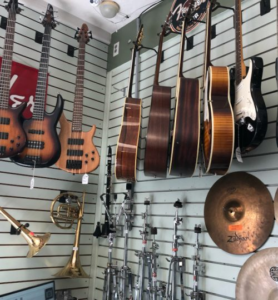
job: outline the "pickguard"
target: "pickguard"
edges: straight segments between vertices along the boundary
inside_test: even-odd
[[[249,60],[249,68],[247,76],[242,80],[240,84],[235,86],[235,96],[234,113],[235,121],[237,122],[242,119],[244,119],[248,117],[252,119],[254,122],[256,119],[257,115],[253,99],[251,93],[250,86],[251,88],[251,80],[253,69],[253,67],[252,60]]]

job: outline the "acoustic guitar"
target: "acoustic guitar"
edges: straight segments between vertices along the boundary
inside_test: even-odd
[[[94,124],[89,132],[82,132],[83,99],[84,81],[85,57],[85,49],[86,43],[88,43],[90,39],[87,25],[83,24],[80,30],[78,30],[75,37],[79,43],[79,49],[77,69],[75,93],[73,116],[72,122],[68,121],[63,112],[60,119],[61,130],[59,136],[61,147],[61,154],[59,159],[56,164],[62,170],[75,174],[82,174],[90,172],[96,169],[99,165],[100,160],[98,152],[92,140],[96,131],[96,127]]]
[[[23,129],[22,124],[23,119],[22,119],[21,115],[26,106],[26,103],[22,103],[19,107],[13,108],[9,107],[9,97],[10,83],[12,60],[14,42],[14,38],[16,18],[16,14],[22,10],[18,6],[18,0],[10,0],[8,4],[5,7],[9,13],[7,23],[2,63],[0,74],[0,157],[3,158],[10,157],[15,155],[22,151],[26,143],[26,135]]]
[[[132,88],[136,54],[140,48],[143,37],[143,25],[140,29],[136,41],[132,50],[132,54],[130,75],[128,91],[127,97],[126,97],[123,111],[123,115],[121,127],[116,151],[115,172],[116,178],[119,179],[127,180],[128,182],[132,182],[136,181],[137,151],[138,146],[141,122],[141,99],[136,98],[132,98]]]
[[[163,40],[168,26],[168,22],[173,13],[170,12],[161,32],[159,42],[157,59],[155,73],[149,120],[146,138],[146,144],[144,166],[144,175],[165,178],[167,173],[168,152],[169,142],[170,123],[171,103],[171,87],[161,86],[159,84],[159,74],[162,57]]]
[[[197,164],[198,158],[200,135],[200,93],[199,80],[195,79],[185,78],[183,75],[184,43],[188,18],[191,12],[194,1],[190,0],[188,2],[188,10],[182,22],[180,54],[178,69],[178,73],[176,89],[176,103],[174,124],[171,154],[170,161],[169,174],[177,176],[191,177],[195,170]]]
[[[204,75],[204,134],[203,147],[204,161],[206,172],[219,175],[224,175],[229,169],[233,158],[234,146],[234,121],[233,110],[230,101],[230,86],[229,69],[226,67],[213,66],[210,60],[211,46],[211,20],[212,8],[215,2],[216,1],[211,1],[207,7],[206,35],[205,50]]]
[[[48,5],[46,13],[42,22],[45,28],[43,38],[42,49],[37,84],[32,118],[28,119],[23,122],[23,127],[27,137],[27,144],[23,151],[19,154],[11,158],[16,164],[27,167],[41,168],[51,166],[58,160],[61,150],[59,139],[56,130],[57,124],[62,112],[64,102],[60,94],[57,97],[57,101],[56,106],[53,112],[49,114],[44,111],[45,105],[49,57],[51,35],[51,31],[56,25],[54,20],[53,9],[52,5]]]
[[[236,125],[235,136],[235,148],[242,153],[246,153],[258,147],[264,138],[267,130],[268,121],[267,112],[264,100],[261,93],[261,85],[263,70],[263,60],[259,57],[252,57],[248,63],[249,67],[247,68],[244,63],[242,45],[242,25],[241,4],[240,0],[235,0],[236,36],[236,68],[231,70],[231,74],[236,78],[231,85],[231,95],[233,106]]]

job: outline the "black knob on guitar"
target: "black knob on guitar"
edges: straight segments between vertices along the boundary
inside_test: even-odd
[[[14,140],[10,140],[11,143],[14,143]]]

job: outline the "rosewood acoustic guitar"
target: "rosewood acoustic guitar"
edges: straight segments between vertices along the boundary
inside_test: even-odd
[[[258,147],[264,138],[267,130],[268,121],[267,112],[264,100],[261,93],[261,83],[263,71],[263,60],[259,57],[252,57],[249,61],[249,69],[245,66],[243,58],[242,41],[242,27],[241,4],[240,0],[235,0],[236,36],[236,68],[231,70],[231,72],[235,77],[235,81],[231,83],[231,95],[233,106],[236,125],[235,136],[235,148],[242,153],[246,153]]]
[[[206,172],[219,175],[224,175],[229,169],[233,158],[234,146],[234,121],[233,110],[230,101],[230,86],[229,69],[226,67],[213,66],[210,60],[211,46],[211,19],[212,9],[215,1],[209,1],[207,8],[205,54],[204,71],[204,135],[203,146],[204,160]]]
[[[164,36],[168,27],[168,22],[173,13],[170,12],[161,32],[159,42],[158,51],[155,74],[149,119],[148,128],[146,139],[146,144],[144,166],[144,172],[146,176],[166,177],[167,171],[168,153],[169,141],[170,123],[171,101],[171,87],[161,86],[159,84],[159,74],[162,55],[163,42]]]
[[[136,172],[137,152],[139,139],[141,120],[141,99],[136,98],[132,98],[132,93],[133,77],[135,62],[136,52],[139,50],[143,36],[143,25],[141,27],[132,51],[131,67],[129,83],[128,94],[125,103],[123,113],[122,123],[118,141],[117,146],[116,154],[115,171],[116,178],[126,180],[133,183],[136,179]]]
[[[25,132],[27,136],[27,144],[23,151],[19,154],[11,158],[16,163],[22,166],[41,168],[53,165],[59,158],[61,150],[59,139],[56,130],[57,124],[62,112],[64,101],[60,95],[57,96],[57,101],[56,106],[53,112],[49,114],[45,112],[44,107],[45,107],[45,103],[49,58],[49,54],[52,28],[55,28],[56,24],[54,20],[53,9],[52,5],[48,5],[47,10],[42,23],[45,28],[43,37],[42,50],[38,76],[34,106],[32,118],[24,121],[23,126]]]
[[[83,24],[80,30],[77,30],[76,37],[79,42],[79,49],[77,70],[73,116],[72,122],[68,121],[63,112],[60,119],[61,130],[59,137],[61,145],[61,154],[59,159],[56,164],[61,169],[74,174],[81,174],[88,173],[96,169],[99,165],[99,161],[100,161],[98,152],[92,141],[97,127],[94,124],[89,132],[82,132],[83,98],[84,83],[85,57],[85,49],[86,43],[88,43],[90,39],[87,25]]]
[[[182,22],[181,44],[180,49],[180,55],[178,69],[178,73],[176,89],[176,103],[174,124],[172,145],[170,163],[169,174],[177,176],[191,177],[195,170],[197,164],[198,158],[200,134],[200,93],[199,80],[186,78],[183,75],[184,43],[188,18],[191,12],[191,8],[194,1],[190,0],[188,2],[187,12]]]
[[[23,120],[21,115],[27,104],[23,103],[18,107],[12,109],[9,105],[9,97],[10,83],[12,60],[14,42],[14,38],[16,18],[16,13],[18,13],[22,10],[18,7],[18,0],[10,0],[8,4],[4,7],[8,10],[9,14],[7,22],[6,32],[2,62],[0,76],[0,157],[3,158],[10,157],[15,155],[22,151],[26,143],[26,135],[21,124]]]

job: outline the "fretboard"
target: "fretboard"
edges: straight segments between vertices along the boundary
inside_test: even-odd
[[[72,131],[79,132],[83,131],[82,130],[82,126],[83,106],[83,96],[84,82],[84,78],[85,46],[85,42],[80,40],[79,47],[78,61],[77,68],[76,82],[75,93],[74,106],[72,124]]]
[[[130,72],[129,83],[127,96],[130,97],[132,97],[132,91],[133,79],[135,66],[136,50],[137,49],[133,48],[132,53],[131,67]]]
[[[33,114],[32,119],[37,120],[43,120],[44,118],[45,99],[46,95],[47,78],[49,61],[50,44],[51,38],[51,25],[46,25],[43,37],[42,48],[40,64],[39,69],[38,76],[34,106]]]
[[[13,12],[9,12],[9,15],[7,23],[5,41],[4,49],[3,53],[1,69],[0,76],[0,108],[3,109],[8,109],[9,98],[10,82],[11,72],[12,60],[14,41],[15,26],[16,18],[16,14]]]
[[[242,81],[243,77],[245,74],[243,57],[242,38],[242,21],[241,4],[241,0],[236,0],[235,8],[236,12],[235,18],[236,32],[236,84],[238,85]]]
[[[211,6],[211,2],[208,2],[207,8],[206,21],[206,29],[205,46],[204,65],[204,85],[206,81],[207,72],[210,65],[211,67],[211,11],[212,7]]]

